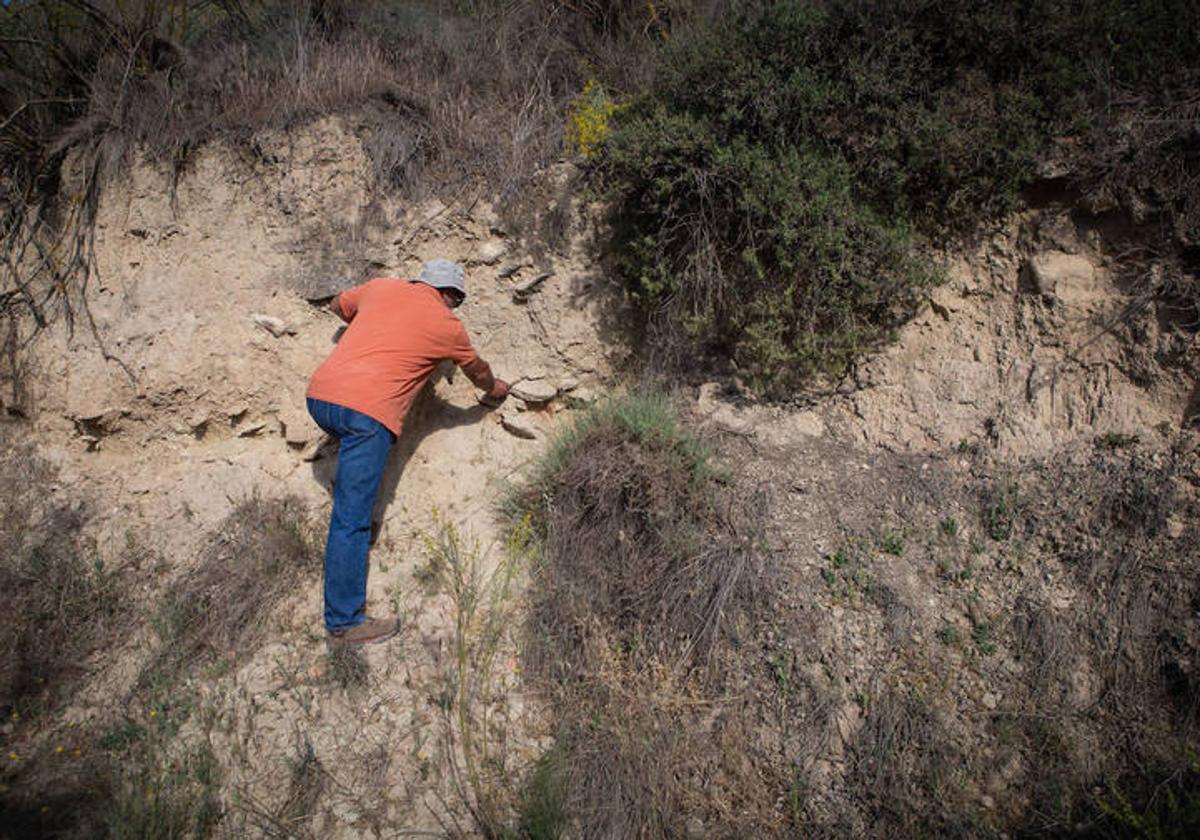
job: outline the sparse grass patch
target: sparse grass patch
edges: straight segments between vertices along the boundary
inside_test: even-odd
[[[1018,488],[1015,482],[1006,480],[994,482],[983,494],[980,516],[984,532],[995,542],[1006,542],[1013,534],[1015,523],[1019,508]]]
[[[1154,824],[1166,800],[1153,792],[1164,778],[1186,779],[1200,745],[1200,692],[1193,677],[1200,665],[1195,607],[1200,595],[1193,568],[1200,549],[1196,497],[1182,488],[1194,470],[1195,454],[1180,441],[1156,449],[1093,447],[1088,456],[1051,462],[1041,471],[1035,489],[1039,505],[1029,508],[1030,524],[1080,592],[1087,593],[1087,608],[1062,611],[1029,595],[1017,606],[1011,626],[1017,655],[1030,671],[1026,702],[1045,722],[1043,730],[1027,733],[1028,742],[1044,754],[1049,730],[1064,747],[1034,763],[1030,787],[1039,818],[1049,823],[1066,819],[1094,826],[1101,836],[1173,836],[1170,829]],[[1127,797],[1093,797],[1087,793],[1096,784]],[[1167,525],[1172,518],[1186,526],[1172,532]],[[1148,820],[1139,834],[1138,814]]]
[[[825,583],[830,587],[835,604],[848,603],[859,603],[877,598],[876,582],[867,569],[867,561],[870,555],[865,556],[860,546],[851,540],[826,558],[828,565],[821,568],[820,573]],[[899,540],[893,533],[887,532],[880,542],[886,542],[889,535]],[[903,548],[901,543],[899,550]]]
[[[957,626],[948,622],[944,622],[939,628],[937,632],[937,638],[944,644],[950,646],[958,646],[962,640],[962,636]]]
[[[139,770],[135,765],[126,767],[108,813],[107,836],[116,840],[147,840],[151,838],[204,838],[210,836],[222,813],[219,800],[220,768],[209,746],[203,743],[185,752],[182,756]]]
[[[529,840],[557,840],[562,837],[568,826],[566,809],[568,772],[566,751],[556,744],[538,758],[521,795],[517,837]]]
[[[884,532],[880,539],[880,549],[886,553],[891,555],[898,556],[902,555],[904,551],[904,544],[903,537],[895,531],[888,530]]]
[[[267,837],[313,837],[310,826],[329,781],[327,771],[318,757],[310,741],[305,736],[298,746],[295,757],[290,761],[290,775],[286,797],[273,815],[260,819],[261,827]]]
[[[934,708],[918,694],[882,686],[874,691],[870,699],[871,712],[854,747],[855,766],[854,775],[858,793],[871,801],[872,828],[876,833],[900,836],[975,836],[986,824],[966,790],[972,763]]]
[[[441,591],[446,594],[454,631],[450,662],[443,676],[444,686],[437,701],[445,716],[446,753],[458,795],[470,811],[476,828],[491,838],[510,835],[511,815],[522,807],[511,783],[511,769],[506,758],[502,692],[497,689],[502,677],[495,661],[502,647],[510,643],[514,605],[513,587],[531,552],[529,521],[516,522],[502,551],[494,558],[483,551],[477,541],[461,533],[454,524],[435,512],[434,530],[424,535],[429,566],[438,570]],[[429,766],[418,749],[419,772],[423,780],[429,773]]]
[[[0,428],[0,481],[6,489],[0,504],[0,610],[6,618],[0,625],[0,713],[27,722],[61,702],[87,672],[90,654],[116,643],[128,626],[128,599],[120,572],[107,569],[101,561],[94,542],[84,533],[89,511],[84,503],[71,499],[66,492],[54,493],[55,472],[29,447],[14,443]]]
[[[321,555],[318,538],[301,503],[296,498],[266,499],[253,495],[242,501],[216,530],[198,562],[169,587],[163,598],[156,622],[161,648],[139,678],[139,687],[151,698],[172,692],[178,679],[199,665],[245,660],[266,638],[273,607],[294,591],[295,576],[320,569]]]

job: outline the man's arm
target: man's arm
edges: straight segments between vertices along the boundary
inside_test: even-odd
[[[477,357],[462,367],[464,373],[476,387],[484,391],[481,401],[490,405],[498,405],[508,396],[509,386],[505,381],[495,377],[489,364],[481,358]]]

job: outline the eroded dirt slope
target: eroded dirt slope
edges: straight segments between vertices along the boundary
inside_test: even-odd
[[[487,205],[464,196],[407,206],[371,198],[370,168],[351,122],[329,120],[293,134],[260,137],[253,160],[205,149],[174,186],[167,173],[145,162],[105,195],[97,231],[97,270],[87,294],[95,327],[57,328],[39,337],[28,402],[29,432],[60,469],[58,491],[103,500],[93,521],[103,557],[117,559],[132,541],[160,560],[140,571],[144,603],[187,568],[240,499],[296,494],[323,523],[334,458],[303,411],[304,382],[337,338],[338,319],[309,301],[373,276],[412,274],[425,259],[441,255],[466,264],[471,297],[460,313],[478,347],[501,376],[552,396],[541,404],[513,402],[502,415],[482,410],[464,378],[440,379],[410,419],[386,476],[369,584],[373,609],[400,612],[406,628],[399,643],[368,650],[366,683],[350,689],[329,682],[320,623],[319,577],[296,579],[293,596],[269,617],[274,641],[216,681],[197,680],[204,714],[188,719],[193,734],[204,725],[224,770],[223,796],[241,802],[242,825],[264,833],[286,803],[299,744],[307,744],[329,780],[304,831],[327,838],[468,827],[445,756],[446,678],[452,662],[453,618],[446,598],[427,586],[427,535],[441,516],[493,559],[503,539],[494,512],[503,485],[540,453],[548,432],[570,412],[614,386],[626,357],[621,295],[593,260],[585,224],[573,217],[562,247],[532,254]],[[1078,594],[1073,586],[1030,588],[1013,580],[1011,550],[990,544],[978,517],[980,487],[996,480],[998,464],[1048,463],[1065,451],[1088,453],[1098,437],[1195,448],[1189,422],[1195,399],[1195,338],[1163,324],[1149,307],[1131,310],[1101,237],[1053,207],[1017,216],[971,253],[949,257],[949,281],[888,349],[861,365],[854,380],[799,407],[764,406],[740,393],[736,381],[710,382],[683,394],[744,481],[767,487],[775,551],[788,579],[754,690],[793,714],[762,721],[754,751],[781,761],[802,761],[814,819],[828,821],[878,728],[859,696],[881,684],[893,691],[936,680],[951,728],[1025,701],[1003,688],[1017,663],[939,641],[939,636],[973,639],[981,625],[995,626],[1023,593],[1065,610]],[[121,706],[154,645],[148,620],[64,715],[86,726]],[[522,767],[543,747],[538,716],[521,683],[510,636],[503,645],[496,709]],[[1013,791],[1032,771],[1026,754],[1004,755],[1005,763],[965,794],[982,813],[1011,806]],[[532,202],[541,214],[559,213],[566,172],[548,172]],[[1163,540],[1187,538],[1189,523],[1164,522]],[[806,695],[779,697],[782,671]],[[832,568],[830,558],[854,543],[862,549]],[[864,597],[867,582],[887,598]]]
[[[105,194],[97,226],[96,263],[87,298],[95,329],[80,321],[71,333],[61,326],[40,335],[27,385],[28,430],[59,471],[58,491],[101,501],[92,526],[102,558],[114,564],[132,542],[160,560],[138,572],[146,615],[118,668],[105,667],[66,716],[80,722],[101,720],[122,705],[154,642],[150,619],[154,593],[188,567],[237,503],[251,496],[298,495],[317,522],[326,523],[336,449],[324,445],[303,404],[307,378],[334,345],[341,322],[310,301],[375,276],[413,276],[426,258],[445,257],[466,265],[469,300],[459,311],[478,349],[499,375],[546,400],[535,404],[513,398],[500,413],[484,410],[464,376],[440,376],[410,416],[386,473],[376,514],[379,527],[371,562],[369,602],[380,615],[398,611],[406,627],[400,644],[369,650],[370,686],[364,692],[326,694],[319,575],[294,580],[294,597],[270,618],[274,640],[230,677],[201,687],[202,699],[227,723],[216,753],[230,772],[225,791],[239,791],[270,813],[301,737],[343,784],[332,789],[317,836],[358,836],[365,824],[436,828],[452,797],[439,773],[426,781],[439,742],[440,710],[429,700],[441,695],[453,620],[413,574],[429,564],[424,535],[445,520],[488,558],[497,552],[496,504],[501,486],[536,454],[567,403],[584,405],[608,387],[627,350],[604,325],[619,320],[620,298],[584,257],[580,230],[558,252],[528,253],[485,204],[458,197],[458,203],[387,204],[371,199],[370,167],[351,124],[331,119],[296,134],[260,137],[256,159],[244,160],[223,149],[204,150],[174,186],[167,172],[145,161]],[[543,207],[558,208],[555,173],[547,173]]]

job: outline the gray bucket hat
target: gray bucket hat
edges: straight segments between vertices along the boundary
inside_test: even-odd
[[[464,269],[459,265],[447,259],[437,258],[429,261],[424,264],[416,280],[438,289],[454,289],[465,299],[466,293],[464,282]]]

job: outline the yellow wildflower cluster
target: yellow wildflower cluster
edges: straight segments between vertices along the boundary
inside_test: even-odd
[[[621,109],[595,79],[588,81],[572,105],[568,116],[565,141],[567,154],[578,152],[585,160],[591,160],[601,151],[609,131],[609,121]]]

